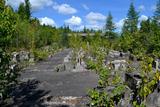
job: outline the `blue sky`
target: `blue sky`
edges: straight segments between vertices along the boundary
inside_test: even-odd
[[[123,20],[124,20],[127,14],[128,9],[131,2],[131,0],[34,0],[30,0],[32,7],[32,15],[33,17],[37,17],[41,22],[41,24],[46,24],[59,27],[64,25],[69,25],[72,29],[76,30],[79,29],[83,29],[84,25],[85,26],[89,28],[100,29],[104,28],[105,20],[109,11],[111,12],[114,18],[114,22],[119,30],[121,28],[123,24]],[[136,10],[140,12],[139,17],[140,15],[140,20],[146,20],[148,16],[153,16],[154,8],[155,10],[156,0],[132,0],[133,1],[136,8]],[[7,3],[16,9],[18,6],[20,2],[24,2],[24,0],[8,0]]]

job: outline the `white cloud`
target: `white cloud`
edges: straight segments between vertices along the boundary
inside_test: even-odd
[[[38,10],[43,8],[47,6],[51,6],[53,3],[53,1],[51,0],[30,0],[31,6],[32,7],[32,11]],[[23,2],[24,4],[24,0],[6,0],[6,2],[7,4],[12,6],[12,7],[16,8],[20,5],[19,4]]]
[[[103,29],[105,22],[106,18],[107,17],[103,15],[103,14],[95,12],[91,12],[87,14],[86,17],[86,26],[87,28],[96,30]]]
[[[125,19],[126,18],[119,20],[116,24],[117,29],[120,31],[122,29]]]
[[[85,10],[89,10],[89,8],[86,4],[82,4],[82,6]]]
[[[11,5],[12,7],[16,8],[20,5],[19,4],[24,2],[24,0],[5,0],[7,5]]]
[[[58,12],[65,15],[69,14],[73,14],[77,12],[77,10],[69,5],[68,4],[64,4],[58,5],[56,2],[53,7],[53,9],[57,10]]]
[[[56,24],[54,20],[50,18],[46,17],[42,18],[39,18],[40,22],[41,25],[45,25],[56,26]]]
[[[103,14],[99,13],[91,12],[90,13],[86,15],[87,22],[88,21],[90,22],[88,23],[95,24],[96,24],[100,21],[104,21],[106,18]]]
[[[65,20],[65,24],[72,26],[77,26],[81,25],[82,21],[83,20],[79,17],[77,16],[73,16],[69,19]]]
[[[30,2],[32,6],[32,10],[36,10],[41,9],[47,6],[51,6],[53,3],[53,1],[51,0],[30,0]]]
[[[141,21],[145,21],[149,18],[147,16],[143,15],[142,14],[139,18],[140,23]]]
[[[140,5],[138,8],[138,10],[142,12],[143,11],[145,11],[145,6],[144,5]]]

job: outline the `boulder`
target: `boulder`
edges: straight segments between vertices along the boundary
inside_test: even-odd
[[[130,100],[121,99],[118,104],[117,107],[133,107],[131,103],[130,104]]]
[[[63,64],[61,64],[56,67],[56,72],[62,72],[66,71],[66,66]]]
[[[129,55],[129,60],[134,61],[136,61],[136,59],[134,55]]]
[[[33,62],[34,62],[34,55],[32,53],[25,51],[22,51],[18,52],[13,52],[11,55],[11,62],[14,63],[18,63],[26,61]]]
[[[29,62],[34,62],[35,59],[33,53],[30,53],[29,56]]]
[[[73,70],[74,68],[74,64],[70,63],[72,62],[66,62],[68,63],[64,63],[65,69],[64,70],[69,72]]]
[[[64,63],[67,63],[71,61],[71,59],[70,55],[67,55],[64,59]]]
[[[109,52],[108,57],[113,58],[120,57],[120,52],[119,51],[115,51],[113,50]]]
[[[20,61],[20,57],[18,52],[13,52],[11,55],[11,62],[16,63]]]
[[[9,65],[11,66],[9,67],[11,71],[18,71],[19,69],[19,65],[17,64],[11,64],[13,65]]]
[[[29,52],[25,51],[20,51],[19,54],[20,58],[20,62],[27,61],[29,60]]]
[[[155,59],[157,60],[154,60],[152,64],[153,68],[155,68],[155,70],[159,70],[160,72],[160,59]]]
[[[160,107],[160,93],[159,93],[155,90],[154,92],[147,97],[146,102],[146,107]]]
[[[142,79],[140,75],[141,74],[135,73],[125,73],[125,81],[128,86],[131,90],[135,91],[139,88],[142,81]]]
[[[111,61],[112,66],[113,64],[113,69],[116,70],[126,70],[127,63],[126,60],[113,60],[115,61]]]

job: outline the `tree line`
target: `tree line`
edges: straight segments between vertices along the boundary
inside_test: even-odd
[[[61,39],[65,39],[63,37],[64,32],[70,32],[70,29],[66,26],[58,28],[47,25],[41,25],[39,20],[37,18],[33,18],[31,15],[31,5],[29,1],[30,0],[25,0],[25,2],[20,4],[17,10],[15,10],[10,6],[5,5],[5,0],[1,0],[0,5],[0,47],[4,49],[5,50],[13,50],[20,49],[33,50],[37,48],[43,47],[48,45],[57,44],[57,46],[64,47],[62,46],[64,41]]]
[[[105,34],[106,38],[108,38],[110,42],[112,42],[112,44],[111,48],[122,51],[129,51],[134,54],[140,57],[141,57],[141,53],[151,55],[155,57],[160,57],[159,50],[160,52],[160,0],[157,0],[156,9],[155,9],[153,17],[150,17],[146,20],[141,21],[141,22],[137,19],[139,19],[139,12],[135,10],[134,4],[135,3],[131,2],[127,15],[127,17],[125,18],[121,33],[117,34],[119,35],[117,40],[113,42],[111,41],[115,40],[115,38],[117,38],[115,31],[116,27],[114,21],[113,23],[113,18],[111,14],[112,13],[109,13],[106,21],[105,30]],[[140,23],[140,27],[138,27],[139,25]]]

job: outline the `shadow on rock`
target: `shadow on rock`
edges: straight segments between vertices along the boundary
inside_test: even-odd
[[[45,107],[45,104],[44,106],[43,101],[44,103],[43,98],[49,94],[49,91],[40,90],[37,88],[39,83],[41,82],[35,80],[31,80],[27,82],[24,82],[14,88],[11,94],[12,98],[12,101],[7,101],[7,105],[4,106],[7,107]]]

